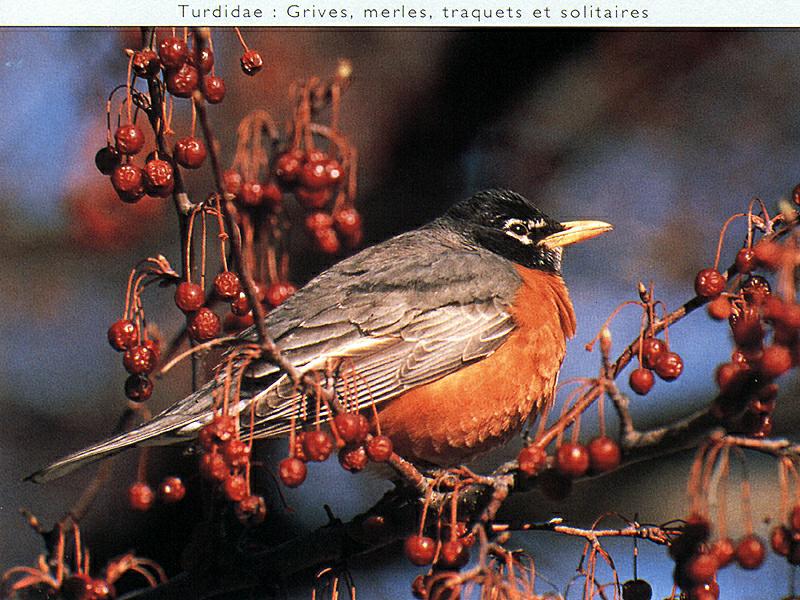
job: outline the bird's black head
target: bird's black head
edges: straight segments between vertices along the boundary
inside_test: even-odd
[[[465,236],[470,242],[487,249],[522,266],[556,273],[560,272],[562,251],[564,246],[599,235],[611,229],[610,225],[597,221],[582,221],[562,223],[544,214],[527,199],[513,191],[493,189],[480,192],[452,206],[443,217],[447,225]]]

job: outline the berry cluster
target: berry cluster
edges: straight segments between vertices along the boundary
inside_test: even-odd
[[[174,98],[191,98],[198,89],[209,104],[218,104],[224,99],[226,91],[224,79],[215,73],[215,56],[212,48],[199,48],[189,46],[189,39],[195,39],[187,34],[182,38],[171,35],[157,43],[137,51],[129,50],[131,76],[126,85],[127,122],[118,126],[112,138],[110,128],[111,97],[108,102],[108,118],[109,128],[107,143],[95,155],[95,164],[102,174],[110,176],[113,187],[124,202],[135,203],[145,195],[161,198],[170,196],[175,188],[176,164],[188,169],[198,169],[204,162],[207,152],[204,142],[193,134],[179,139],[174,144],[172,158],[164,150],[163,138],[166,133],[172,133],[166,112],[158,113],[149,98],[135,89],[137,79],[146,80],[150,90],[162,95],[164,90]],[[156,149],[148,155],[142,167],[137,165],[131,160],[145,148],[146,136],[135,120],[140,108],[146,111],[157,132]],[[264,65],[259,53],[247,47],[240,35],[245,51],[241,59],[242,70],[252,76]]]
[[[719,366],[715,378],[720,391],[713,407],[715,414],[731,430],[755,437],[764,437],[770,435],[778,387],[773,381],[800,363],[800,305],[782,298],[773,293],[769,282],[764,276],[751,273],[757,269],[776,271],[783,265],[794,265],[794,257],[790,250],[772,241],[761,241],[752,248],[746,247],[738,252],[735,266],[737,273],[733,290],[719,294],[708,306],[709,315],[718,320],[727,319],[735,345],[730,361]]]
[[[338,446],[338,459],[342,468],[352,473],[360,472],[365,468],[370,460],[379,463],[386,462],[392,456],[393,448],[391,440],[386,436],[379,434],[371,436],[369,420],[363,415],[356,412],[344,412],[336,415],[330,422],[331,433],[318,428],[308,431],[294,432],[290,439],[290,455],[279,462],[278,470],[281,481],[288,487],[297,487],[305,481],[307,474],[307,462],[323,462],[329,458]]]
[[[587,446],[575,441],[571,441],[559,444],[553,457],[549,459],[545,450],[535,442],[523,448],[519,453],[517,458],[519,471],[527,477],[538,476],[537,483],[544,494],[554,500],[562,500],[571,492],[572,480],[591,474],[600,474],[610,472],[619,466],[622,456],[619,444],[612,438],[606,435],[599,435],[591,440]]]
[[[648,336],[641,339],[639,351],[639,367],[633,370],[629,377],[629,385],[634,392],[640,395],[645,395],[649,393],[655,382],[654,373],[664,381],[673,381],[679,377],[683,370],[683,360],[678,353],[670,351],[666,342],[654,336]]]
[[[688,518],[681,534],[671,542],[669,550],[671,557],[675,560],[674,581],[684,591],[681,597],[687,600],[717,600],[721,594],[716,579],[717,571],[735,562],[742,568],[750,570],[759,568],[765,559],[765,547],[760,538],[753,534],[744,535],[735,543],[725,536],[709,544],[711,525],[705,517],[695,514]]]
[[[438,523],[436,538],[424,534],[424,518],[419,532],[407,537],[404,542],[404,552],[407,558],[413,565],[421,567],[430,567],[427,574],[417,576],[412,583],[412,593],[415,598],[425,599],[441,597],[440,595],[446,588],[447,581],[456,576],[458,572],[468,564],[470,559],[470,549],[477,541],[475,536],[468,528],[466,523],[456,520],[454,508],[449,523]]]
[[[198,438],[198,443],[203,452],[200,456],[199,467],[202,477],[216,485],[227,500],[234,503],[234,512],[241,523],[248,525],[257,525],[265,520],[267,513],[266,505],[263,496],[252,494],[250,487],[250,465],[252,444],[240,439],[238,421],[237,417],[225,414],[218,414],[206,425],[201,429]]]
[[[153,384],[148,376],[153,372],[157,365],[160,357],[160,349],[157,341],[142,336],[140,327],[129,319],[120,319],[110,326],[107,334],[110,345],[116,350],[123,353],[123,365],[130,375],[125,382],[125,396],[135,402],[143,402],[151,397],[153,390]]]

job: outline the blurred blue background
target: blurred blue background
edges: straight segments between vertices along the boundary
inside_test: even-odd
[[[563,219],[598,218],[615,224],[614,233],[568,252],[564,270],[579,320],[578,336],[571,344],[561,379],[596,374],[598,357],[582,349],[617,303],[634,298],[637,282],[655,282],[657,295],[672,309],[690,296],[695,271],[712,263],[721,224],[757,195],[772,209],[800,179],[799,31],[444,30],[298,30],[245,31],[248,43],[262,52],[267,68],[253,80],[239,72],[237,41],[232,31],[216,31],[217,68],[229,87],[226,101],[211,110],[226,164],[231,161],[237,123],[251,108],[269,107],[280,120],[289,116],[286,92],[292,79],[332,73],[337,57],[350,57],[356,71],[353,85],[344,98],[342,126],[360,152],[358,206],[365,216],[367,241],[376,241],[426,221],[457,199],[488,186],[506,186],[536,200],[546,212]],[[89,479],[89,470],[41,487],[20,480],[47,461],[109,432],[123,406],[123,369],[104,339],[107,326],[121,314],[127,270],[139,259],[159,252],[178,263],[174,215],[164,202],[147,198],[134,207],[122,206],[91,160],[105,139],[105,98],[125,78],[126,58],[121,48],[139,46],[137,30],[0,29],[0,303],[0,394],[5,417],[0,424],[0,568],[31,563],[41,546],[16,512],[24,505],[48,524],[67,509]],[[608,509],[656,523],[685,515],[685,484],[692,453],[683,453],[578,485],[569,500],[557,506],[534,491],[514,497],[509,511],[542,520],[559,513],[584,526]],[[714,396],[713,369],[730,355],[727,330],[698,311],[670,332],[671,346],[685,358],[685,374],[673,384],[659,383],[649,396],[634,399],[634,414],[643,427],[688,413]],[[192,524],[191,516],[160,508],[145,515],[118,515],[136,464],[132,455],[115,465],[115,474],[84,527],[98,558],[136,547],[144,555],[160,552],[143,532],[158,526],[170,531],[176,556]],[[314,468],[309,483],[286,494],[293,511],[280,521],[289,527],[308,528],[325,523],[324,502],[342,519],[367,509],[387,487],[376,478],[345,474],[334,464]],[[415,571],[396,552],[352,564],[361,598],[406,598]],[[721,573],[722,598],[762,600],[787,594],[789,568],[773,558],[754,574],[733,567]],[[580,541],[519,533],[512,543],[530,549],[542,576],[561,585],[571,578],[581,553]],[[778,517],[777,470],[771,460],[750,460],[757,531],[767,534],[766,519]],[[669,595],[672,566],[664,550],[641,543],[640,575],[652,581],[658,599]],[[774,434],[788,436],[800,429],[792,376],[783,381]],[[148,312],[169,339],[181,322],[168,293],[147,292]],[[331,262],[307,249],[300,240],[293,266],[294,280],[302,282]],[[186,369],[158,385],[153,406],[164,406],[189,389]],[[629,308],[611,325],[617,351],[638,333],[639,314]],[[168,469],[191,473],[191,461],[168,449],[151,468],[154,483]],[[623,580],[632,574],[630,542],[609,544]],[[728,236],[722,263],[729,264],[745,233],[739,222]],[[206,168],[189,178],[190,192],[199,196],[211,188]],[[177,106],[176,126],[187,129],[188,111]],[[585,436],[596,430],[596,414],[584,417]],[[485,465],[515,453],[514,445],[486,460]],[[286,450],[274,444],[265,451],[278,459]],[[298,585],[292,597],[310,597],[309,589]],[[730,505],[736,535],[738,502]]]

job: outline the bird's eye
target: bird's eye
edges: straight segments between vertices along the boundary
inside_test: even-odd
[[[514,223],[510,225],[509,230],[512,233],[519,236],[525,236],[528,234],[528,230],[526,226],[520,223]]]

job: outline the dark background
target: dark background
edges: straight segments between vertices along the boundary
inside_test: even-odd
[[[799,33],[795,31],[735,31],[279,29],[244,31],[250,45],[261,50],[267,68],[253,80],[242,75],[237,64],[240,51],[232,30],[216,30],[217,70],[226,79],[228,98],[210,111],[228,165],[238,122],[251,108],[266,107],[281,121],[288,116],[287,88],[293,79],[331,73],[339,56],[352,59],[356,78],[344,98],[342,127],[360,152],[359,200],[369,243],[426,222],[454,201],[488,186],[507,186],[536,200],[546,212],[563,219],[598,218],[615,224],[615,233],[569,251],[564,268],[578,316],[580,331],[570,347],[562,378],[594,375],[598,358],[582,349],[617,303],[634,297],[637,281],[655,281],[658,294],[673,308],[690,296],[695,271],[712,263],[719,230],[725,219],[758,195],[771,209],[800,179]],[[93,168],[92,157],[105,140],[104,102],[111,88],[125,79],[126,58],[121,48],[138,46],[137,30],[0,29],[0,407],[0,568],[32,563],[42,545],[16,512],[24,505],[48,524],[62,515],[89,479],[91,468],[42,487],[20,480],[49,460],[107,434],[123,407],[123,368],[105,340],[105,328],[121,314],[127,270],[139,259],[159,252],[178,262],[175,219],[167,203],[147,198],[133,208],[116,201],[108,181]],[[577,486],[570,500],[558,507],[532,492],[514,498],[513,510],[539,520],[558,512],[584,526],[608,509],[656,523],[684,515],[690,453],[629,468],[609,477]],[[133,452],[120,461],[84,527],[98,567],[110,555],[134,548],[173,569],[199,509],[195,498],[184,510],[159,507],[141,516],[124,508],[124,491],[135,475]],[[671,331],[670,340],[687,364],[682,378],[633,403],[643,426],[688,413],[713,395],[713,368],[731,352],[726,329],[699,312]],[[350,476],[333,464],[315,468],[307,485],[286,494],[292,512],[275,507],[276,530],[307,529],[325,522],[324,502],[344,519],[368,507],[387,486],[371,475]],[[397,552],[352,564],[361,598],[405,598],[414,571]],[[719,577],[725,599],[778,599],[788,590],[786,563],[773,559],[757,573],[726,569]],[[515,536],[513,543],[531,549],[540,574],[562,586],[571,577],[583,547],[579,541],[528,534]],[[758,532],[766,534],[765,518],[778,514],[777,468],[771,461],[752,458],[750,464]],[[658,598],[669,595],[671,565],[662,549],[643,545],[639,574],[653,581]],[[181,322],[168,293],[148,292],[146,310],[169,338]],[[332,261],[309,250],[298,232],[292,277],[300,284]],[[776,435],[790,434],[798,428],[794,383],[787,376],[776,417]],[[171,449],[155,453],[150,470],[153,485],[167,472],[192,473],[192,462]],[[189,389],[186,368],[158,384],[153,407],[165,406]],[[611,327],[618,349],[638,332],[638,315],[631,309]],[[629,542],[610,545],[623,580],[631,576]],[[199,198],[210,189],[207,168],[189,177],[189,190]],[[729,263],[743,236],[740,223],[731,232],[722,260]],[[741,534],[738,499],[733,493],[729,509],[734,534]],[[84,211],[114,214],[115,227],[99,226]],[[188,106],[176,105],[178,131],[187,130]],[[266,447],[266,456],[283,456],[282,443]],[[588,415],[582,429],[590,435],[597,418]],[[295,597],[309,597],[308,588],[297,588]]]

